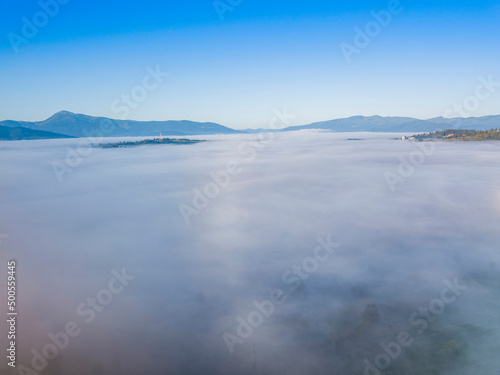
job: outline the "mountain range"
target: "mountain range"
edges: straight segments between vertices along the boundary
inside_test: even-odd
[[[320,129],[333,132],[431,132],[438,130],[454,129],[487,130],[500,127],[500,115],[480,117],[458,118],[447,118],[439,117],[427,120],[423,120],[407,117],[358,116],[321,122],[298,126],[293,126],[277,130],[259,129],[235,130],[217,123],[207,122],[203,123],[190,121],[144,121],[118,120],[101,117],[96,117],[64,111],[55,114],[46,120],[37,122],[16,121],[12,120],[0,121],[0,140],[41,139],[82,137],[91,136],[95,137],[100,135],[117,137],[132,136],[155,136],[160,134],[174,136],[225,134],[239,134],[269,131],[294,131],[306,129]],[[108,132],[102,133],[103,123],[105,128],[112,130]]]

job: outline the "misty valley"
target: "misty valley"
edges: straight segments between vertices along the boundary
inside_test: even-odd
[[[1,375],[500,375],[500,88],[500,1],[414,1],[410,0],[316,1],[213,0],[199,1],[144,0],[121,3],[102,1],[35,0],[1,2],[0,62],[0,309]]]
[[[351,374],[358,375],[459,374],[492,375],[500,369],[500,257],[498,253],[500,208],[500,142],[411,142],[394,133],[335,133],[301,130],[277,133],[259,144],[259,134],[238,134],[183,136],[173,143],[156,139],[151,146],[126,137],[100,141],[117,147],[92,147],[72,169],[58,178],[52,163],[64,163],[68,152],[78,148],[81,140],[69,138],[31,141],[0,142],[1,230],[8,234],[0,246],[8,252],[16,252],[17,274],[23,289],[19,300],[17,369],[26,374],[269,374]],[[1,363],[0,373],[8,373],[7,364]],[[246,152],[255,143],[251,159]]]

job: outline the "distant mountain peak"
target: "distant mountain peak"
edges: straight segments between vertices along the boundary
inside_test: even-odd
[[[68,111],[60,111],[56,113],[51,116],[74,116],[75,114],[75,113]]]
[[[69,111],[63,110],[54,114],[45,120],[46,121],[48,121],[62,119],[75,116],[75,113]]]

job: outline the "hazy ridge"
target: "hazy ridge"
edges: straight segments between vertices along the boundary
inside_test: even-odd
[[[424,120],[407,117],[357,116],[289,127],[281,129],[255,129],[237,130],[212,122],[197,122],[184,120],[148,121],[119,120],[102,117],[96,117],[64,111],[60,111],[44,121],[32,122],[8,120],[0,122],[0,127],[14,127],[32,130],[50,132],[56,134],[38,134],[39,137],[27,130],[23,130],[26,138],[13,137],[4,129],[0,134],[0,139],[6,140],[44,138],[60,138],[65,136],[78,137],[86,137],[99,135],[119,137],[124,136],[155,136],[160,134],[174,136],[226,134],[251,133],[273,131],[294,131],[308,129],[321,129],[333,132],[431,132],[447,129],[487,130],[498,127],[500,123],[500,115],[492,116],[461,118],[446,118],[440,117]],[[105,134],[100,130],[103,124],[112,125],[113,131]]]

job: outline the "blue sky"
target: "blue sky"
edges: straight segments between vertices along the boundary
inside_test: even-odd
[[[154,0],[109,2],[66,0],[45,19],[38,1],[5,0],[1,5],[0,32],[0,119],[42,120],[62,109],[91,115],[144,120],[187,119],[198,121],[213,121],[235,128],[258,128],[268,126],[274,110],[285,107],[296,116],[292,123],[299,124],[357,115],[409,116],[423,118],[440,116],[475,93],[481,77],[500,81],[500,1],[417,1],[401,0],[397,6],[388,1],[309,1],[305,2],[248,0],[222,0],[217,4],[232,8],[220,17],[212,0],[178,1]],[[481,100],[478,107],[467,114],[478,116],[500,113],[500,87],[486,100]],[[141,89],[149,67],[169,74],[158,83],[147,79],[149,90]],[[366,46],[355,43],[356,29],[373,31]],[[381,26],[374,25],[373,11],[392,15],[390,21]],[[340,47],[343,42],[357,49],[349,63]],[[24,19],[35,23],[36,35],[23,34]],[[129,105],[122,97],[133,92],[141,99]],[[21,44],[11,43],[14,35],[25,39]],[[130,110],[117,112],[124,104]]]

